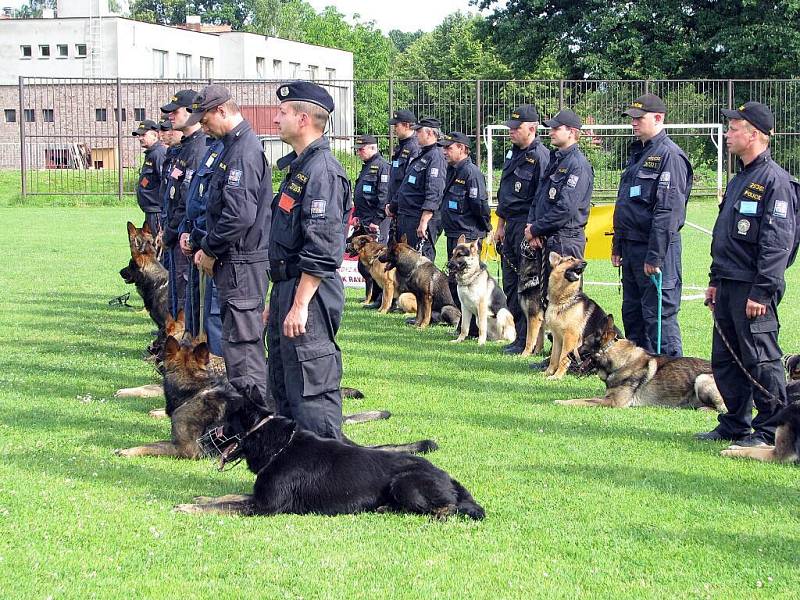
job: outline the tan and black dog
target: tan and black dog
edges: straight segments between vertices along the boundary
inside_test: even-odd
[[[168,310],[168,273],[158,260],[154,239],[147,223],[140,229],[128,221],[127,226],[131,256],[128,266],[120,270],[120,275],[126,283],[135,285],[137,291],[142,298],[146,309],[154,323],[162,330],[165,326]]]
[[[407,244],[407,237],[403,235],[400,242],[390,241],[386,250],[378,260],[384,264],[386,270],[396,269],[398,286],[415,295],[417,306],[415,325],[422,329],[432,323],[441,322],[457,326],[462,313],[455,305],[448,284],[447,276],[441,271],[427,258],[418,253]]]
[[[579,406],[602,406],[620,408],[635,406],[660,406],[665,407],[706,409],[725,412],[724,403],[713,378],[710,361],[698,358],[657,356],[652,355],[629,340],[620,338],[612,315],[606,315],[602,335],[595,336],[591,356],[599,376],[606,383],[606,395],[602,398],[593,398],[555,401],[557,404]]]
[[[465,235],[461,235],[449,261],[447,266],[450,273],[455,276],[462,313],[460,335],[452,342],[459,343],[466,339],[469,334],[470,324],[472,317],[476,318],[479,333],[478,344],[482,345],[487,341],[505,340],[513,343],[516,336],[513,316],[508,310],[505,294],[480,259],[479,246],[477,241],[467,243]]]
[[[387,313],[391,309],[393,301],[397,301],[397,306],[405,313],[415,313],[417,309],[415,295],[408,293],[400,294],[400,288],[397,281],[396,269],[386,270],[385,265],[379,261],[379,257],[385,253],[386,245],[377,242],[377,236],[373,234],[365,234],[353,237],[347,244],[346,251],[351,255],[358,255],[359,261],[371,278],[373,285],[368,287],[363,305],[367,305],[371,303],[375,294],[374,286],[376,285],[382,289],[383,293],[379,313]]]
[[[527,241],[524,239],[520,251],[520,262],[518,276],[519,281],[517,294],[519,303],[527,322],[525,344],[521,356],[525,357],[534,354],[539,354],[542,350],[544,338],[545,298],[545,285],[542,253],[531,248]]]
[[[775,417],[777,428],[775,434],[775,445],[771,447],[741,447],[734,444],[720,452],[722,456],[733,458],[748,458],[766,462],[775,462],[800,464],[800,401],[795,393],[795,400],[779,412]]]

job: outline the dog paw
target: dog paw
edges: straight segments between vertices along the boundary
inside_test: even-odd
[[[192,514],[198,514],[202,512],[202,508],[197,504],[180,504],[173,507],[172,511],[177,513]]]
[[[160,408],[162,409],[154,409],[148,412],[149,416],[153,418],[160,419],[167,418],[168,416],[164,408]]]
[[[554,404],[559,405],[566,406],[571,405],[571,401],[569,400],[559,399],[561,400],[557,400],[553,401]]]
[[[117,456],[124,457],[128,457],[133,456],[132,452],[130,451],[133,449],[115,449],[113,453]]]
[[[740,453],[741,449],[740,447],[733,445],[728,448],[721,451],[720,455],[724,457],[733,458],[740,457],[741,455]]]
[[[557,373],[553,373],[553,374],[547,376],[547,379],[553,381],[557,381],[562,380],[564,376],[563,372],[562,374]]]
[[[437,508],[432,511],[432,518],[439,520],[445,520],[449,517],[457,513],[457,506],[454,504],[450,504]]]
[[[482,346],[486,344],[486,339],[480,339],[479,337],[477,344],[478,346]]]
[[[464,338],[459,336],[459,337],[453,340],[450,340],[450,343],[456,344],[454,343],[460,343],[464,341],[466,339]]]
[[[196,496],[192,498],[192,499],[195,504],[206,504],[211,502],[215,502],[216,498],[211,496]],[[193,506],[191,505],[180,505],[183,506]]]

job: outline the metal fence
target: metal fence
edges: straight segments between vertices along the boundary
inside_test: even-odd
[[[625,124],[622,109],[634,98],[648,91],[663,97],[669,109],[668,123],[722,124],[721,109],[734,107],[751,99],[769,104],[776,113],[776,133],[772,143],[774,158],[792,173],[800,173],[800,80],[751,80],[583,81],[555,80],[521,81],[357,80],[317,82],[329,89],[337,105],[328,131],[335,152],[353,178],[360,167],[352,149],[355,134],[375,133],[384,152],[390,152],[395,142],[386,118],[394,109],[409,108],[418,116],[429,115],[440,118],[446,131],[459,130],[472,137],[475,161],[486,171],[486,127],[504,122],[516,105],[534,103],[544,118],[567,106],[576,111],[588,126]],[[131,133],[140,119],[161,119],[159,108],[180,88],[200,89],[212,81],[158,80],[21,78],[18,86],[0,93],[14,93],[19,122],[3,130],[4,144],[18,142],[16,158],[0,148],[0,168],[20,167],[23,194],[116,195],[133,193],[142,153]],[[272,163],[289,150],[279,139],[271,122],[278,103],[276,93],[279,81],[213,80],[227,86],[264,142],[265,152]],[[632,138],[623,132],[607,133],[585,137],[583,142],[597,173],[598,193],[613,193]],[[707,131],[687,131],[672,137],[686,150],[698,174],[696,191],[717,194],[715,179],[703,175],[716,171],[717,150]],[[494,165],[504,151],[501,143],[494,143]],[[724,152],[725,170],[731,172],[730,157]]]

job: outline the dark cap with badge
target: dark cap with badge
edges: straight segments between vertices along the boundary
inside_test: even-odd
[[[328,113],[332,113],[335,107],[334,102],[328,91],[316,84],[304,81],[292,81],[278,87],[277,92],[278,99],[282,103],[287,101],[304,102],[308,102],[316,105],[322,108]]]
[[[218,84],[213,84],[204,88],[196,97],[189,107],[187,107],[191,114],[186,122],[186,126],[190,126],[200,122],[206,111],[210,110],[219,106],[231,99],[231,94],[227,88]]]
[[[539,122],[539,113],[534,105],[527,104],[520,106],[512,112],[510,119],[505,122],[505,125],[510,128],[518,128],[522,122]]]
[[[565,109],[558,112],[553,118],[546,120],[543,124],[547,127],[553,128],[561,126],[566,126],[572,128],[580,129],[583,126],[580,118],[577,114],[570,110]]]
[[[173,129],[171,121],[168,119],[164,119],[160,124],[159,128],[162,132],[166,131],[170,131]]]
[[[355,145],[357,149],[361,148],[365,146],[377,144],[377,140],[376,136],[367,134],[368,135],[364,135],[356,136],[355,141]]]
[[[455,131],[443,135],[441,139],[438,142],[439,146],[448,147],[456,143],[462,144],[468,148],[470,147],[470,141],[468,137],[464,134],[460,132]]]
[[[418,122],[412,125],[412,129],[416,130],[420,129],[424,127],[441,129],[441,121],[433,117],[422,117]]]
[[[753,101],[749,101],[735,109],[722,109],[721,111],[724,116],[729,119],[740,119],[745,120],[758,130],[767,135],[774,135],[775,118],[768,106],[762,103]]]
[[[143,135],[149,131],[159,131],[159,124],[152,120],[144,120],[139,123],[137,130],[132,131],[132,136],[138,136]]]
[[[417,119],[413,112],[409,110],[405,109],[401,109],[393,112],[391,117],[388,122],[389,125],[395,125],[399,123],[416,123]]]
[[[641,117],[647,113],[657,113],[666,114],[667,110],[666,106],[662,99],[654,94],[648,93],[635,99],[623,113],[623,116],[629,116],[635,118]]]
[[[187,108],[191,107],[198,95],[197,91],[190,89],[185,90],[181,90],[171,97],[170,102],[159,109],[164,113],[172,112],[182,107]]]

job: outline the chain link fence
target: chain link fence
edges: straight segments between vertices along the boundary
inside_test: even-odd
[[[388,155],[396,141],[386,120],[391,111],[406,107],[419,116],[439,117],[445,131],[463,131],[473,140],[473,156],[485,173],[490,163],[497,168],[507,147],[507,139],[494,131],[491,162],[487,154],[487,127],[503,123],[517,105],[535,103],[543,120],[562,108],[570,108],[582,116],[587,130],[581,143],[596,171],[596,195],[613,197],[632,137],[627,130],[593,131],[591,125],[625,125],[622,109],[634,98],[648,91],[663,97],[669,109],[667,123],[700,124],[725,123],[720,111],[754,99],[770,105],[776,113],[776,132],[772,144],[774,158],[791,173],[800,173],[800,80],[744,80],[590,81],[548,80],[527,81],[453,80],[359,80],[318,82],[332,94],[336,104],[328,132],[334,152],[353,178],[361,167],[353,151],[353,136],[365,133],[377,135],[381,150]],[[213,80],[159,80],[21,78],[19,84],[0,91],[0,100],[18,111],[16,123],[3,122],[4,141],[0,149],[0,169],[20,169],[23,195],[121,195],[133,193],[143,153],[131,133],[141,119],[161,120],[160,108],[178,89],[202,89]],[[262,141],[271,164],[291,149],[280,141],[272,121],[278,106],[276,91],[281,81],[214,80],[228,87]],[[716,194],[717,147],[708,130],[686,130],[670,134],[687,152],[697,174],[696,193]],[[730,157],[723,151],[724,171],[731,173]]]

